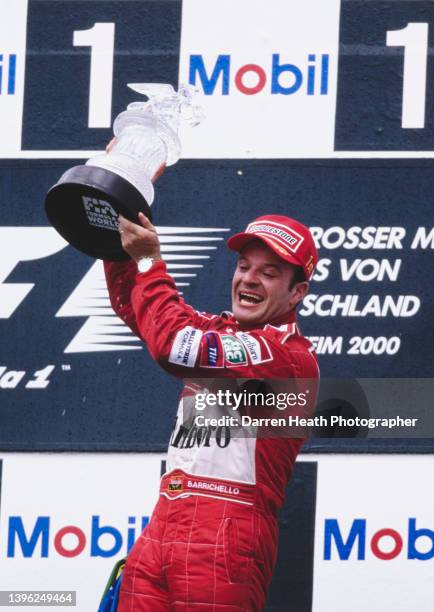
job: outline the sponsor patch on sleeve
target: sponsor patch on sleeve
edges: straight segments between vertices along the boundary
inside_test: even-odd
[[[194,367],[198,353],[203,332],[190,326],[186,326],[178,332],[172,345],[168,362],[187,367]]]
[[[245,347],[243,343],[240,339],[235,336],[222,334],[220,337],[223,345],[225,360],[225,364],[230,366],[232,365],[243,366],[248,364],[247,355]]]
[[[182,491],[183,486],[183,482],[182,478],[178,477],[173,477],[169,480],[168,485],[168,491]]]
[[[203,335],[201,343],[201,347],[200,366],[206,368],[224,368],[224,358],[222,342],[221,342],[219,334],[214,332],[208,332]]]
[[[273,359],[271,351],[265,339],[263,338],[257,338],[245,332],[237,332],[237,336],[241,341],[245,348],[249,356],[251,363],[255,365],[270,361]]]

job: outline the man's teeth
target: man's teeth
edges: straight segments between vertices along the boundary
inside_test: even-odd
[[[257,295],[248,293],[246,292],[240,292],[240,301],[246,301],[250,303],[259,303],[263,301],[263,298]]]

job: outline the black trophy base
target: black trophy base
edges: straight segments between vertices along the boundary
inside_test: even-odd
[[[131,258],[122,248],[118,225],[118,213],[134,223],[138,223],[138,213],[142,212],[152,221],[150,207],[139,191],[129,182],[113,172],[99,167],[80,165],[67,170],[60,179],[48,192],[45,201],[45,208],[49,221],[65,240],[78,250],[96,258],[111,261],[123,261]]]

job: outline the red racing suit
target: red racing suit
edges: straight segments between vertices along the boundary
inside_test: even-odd
[[[198,312],[184,302],[163,262],[156,262],[148,272],[139,274],[133,262],[117,263],[105,262],[105,271],[112,307],[121,319],[145,342],[152,357],[169,373],[187,380],[178,410],[177,421],[168,449],[167,470],[161,481],[160,497],[150,522],[130,553],[123,577],[119,611],[204,610],[262,610],[265,603],[267,589],[275,562],[278,541],[276,515],[284,500],[284,492],[303,439],[283,437],[231,437],[226,428],[211,429],[187,423],[184,412],[186,399],[196,394],[204,379],[301,379],[318,380],[319,371],[312,345],[298,332],[294,310],[278,321],[256,328],[241,327],[229,312],[218,316]]]

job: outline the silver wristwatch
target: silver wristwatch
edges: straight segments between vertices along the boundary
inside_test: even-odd
[[[149,271],[151,267],[152,267],[156,260],[154,258],[150,257],[142,257],[137,263],[138,270],[141,274],[142,273]]]

